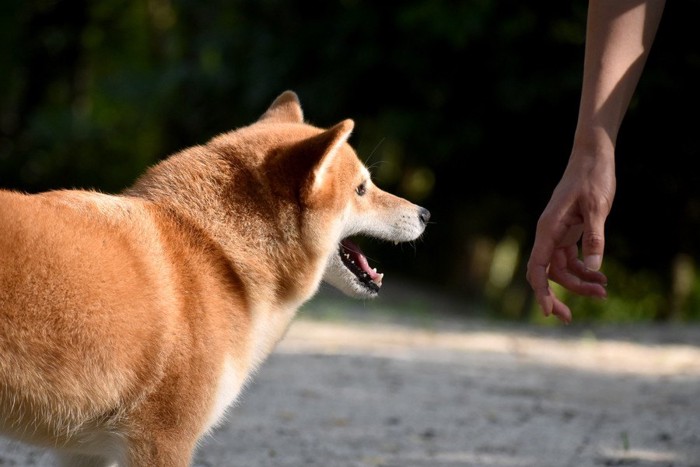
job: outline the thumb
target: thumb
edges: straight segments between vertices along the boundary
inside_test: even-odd
[[[601,268],[603,256],[605,240],[604,235],[604,230],[605,216],[595,216],[591,215],[584,222],[584,230],[582,238],[582,250],[585,266],[588,270],[597,271]]]

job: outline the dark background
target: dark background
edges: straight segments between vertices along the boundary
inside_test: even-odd
[[[538,316],[523,274],[536,222],[565,166],[569,153],[579,101],[587,2],[447,1],[426,0],[381,2],[361,0],[306,2],[246,0],[51,1],[1,0],[0,11],[0,187],[31,191],[76,187],[115,192],[129,185],[146,167],[173,152],[257,119],[277,95],[288,88],[298,92],[308,121],[323,128],[349,117],[357,122],[351,141],[373,172],[378,185],[431,209],[433,223],[417,245],[398,247],[369,243],[363,247],[380,269],[484,306],[494,317],[527,320]],[[619,135],[617,157],[618,192],[608,221],[605,270],[610,279],[608,301],[567,298],[579,320],[683,320],[700,318],[700,280],[697,276],[700,218],[698,118],[700,72],[699,1],[668,2],[650,58]]]

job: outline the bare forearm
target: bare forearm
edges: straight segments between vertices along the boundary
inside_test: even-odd
[[[581,148],[594,152],[613,153],[620,125],[640,77],[660,21],[664,6],[666,0],[590,0],[588,13],[583,82],[580,107],[574,145],[574,149]]]

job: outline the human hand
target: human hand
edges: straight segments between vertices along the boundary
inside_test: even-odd
[[[535,297],[545,316],[553,314],[566,324],[572,320],[571,310],[552,291],[548,283],[550,279],[576,294],[601,298],[606,298],[607,277],[599,271],[602,263],[604,248],[604,223],[610,211],[616,188],[614,165],[614,154],[595,154],[574,152],[562,177],[538,222],[533,246],[527,266],[527,279],[534,291]],[[581,245],[583,260],[579,258],[579,240]]]

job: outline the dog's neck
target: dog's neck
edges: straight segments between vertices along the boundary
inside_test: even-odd
[[[318,287],[322,265],[317,265],[312,273],[299,265],[311,266],[308,254],[299,254],[304,250],[294,229],[284,227],[298,224],[297,207],[277,201],[265,187],[265,180],[257,179],[259,173],[240,161],[232,161],[224,157],[216,158],[202,147],[194,147],[168,158],[150,169],[123,194],[145,199],[188,220],[218,245],[228,261],[241,273],[241,279],[252,284],[250,288],[276,306],[296,306],[311,297]],[[283,269],[270,271],[269,264],[274,264]]]
[[[206,154],[204,148],[197,146],[169,157],[151,168],[135,182],[133,186],[125,190],[124,194],[146,199],[160,205],[186,215],[199,224],[203,222],[208,227],[208,223],[214,220],[221,215],[221,196],[217,191],[217,187],[230,184],[230,177],[225,169],[223,160],[217,160]]]

